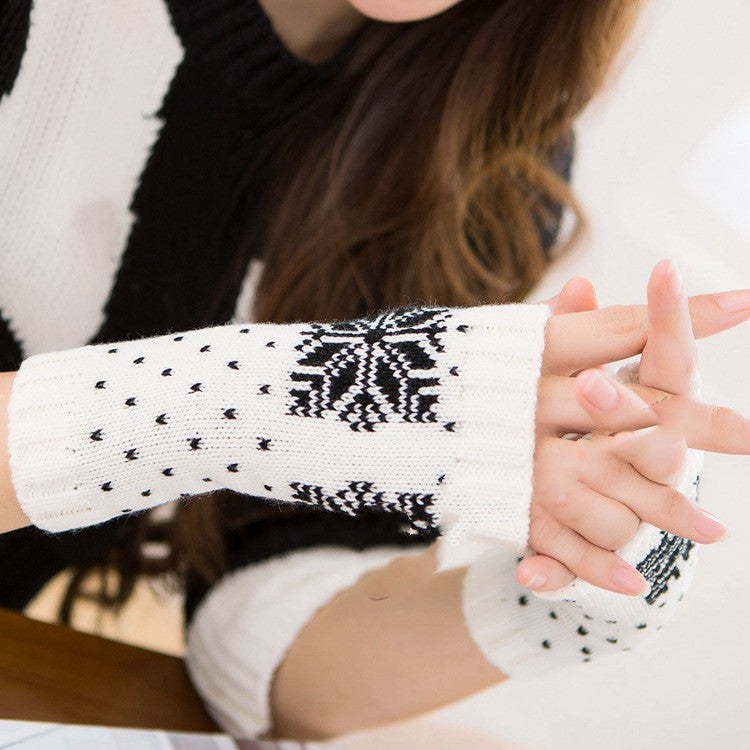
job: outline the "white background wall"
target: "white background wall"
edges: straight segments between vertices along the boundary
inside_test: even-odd
[[[689,294],[750,287],[750,2],[746,0],[649,0],[617,76],[581,120],[574,180],[592,225],[590,233],[581,247],[561,261],[530,299],[536,302],[554,294],[571,275],[584,274],[596,283],[601,304],[644,302],[647,277],[659,258],[676,257]],[[730,538],[702,551],[696,580],[672,623],[639,651],[524,683],[512,681],[433,715],[431,719],[475,729],[536,749],[616,750],[750,748],[750,496],[750,457],[706,454],[700,501],[730,525]],[[699,344],[704,399],[750,413],[750,323]]]

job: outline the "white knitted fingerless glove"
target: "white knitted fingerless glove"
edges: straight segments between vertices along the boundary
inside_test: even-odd
[[[59,531],[94,524],[182,497],[223,488],[279,501],[305,503],[352,515],[367,506],[405,513],[413,531],[440,526],[450,543],[462,538],[507,542],[522,551],[527,543],[535,435],[534,419],[546,321],[551,313],[546,305],[507,305],[466,308],[403,308],[352,321],[327,324],[256,324],[223,326],[32,356],[23,362],[13,384],[9,406],[9,446],[12,480],[20,504],[33,523],[44,530]]]
[[[469,566],[463,588],[463,610],[468,629],[487,660],[511,676],[533,675],[570,663],[583,662],[633,648],[667,622],[692,581],[696,562],[697,545],[691,541],[662,531],[642,521],[634,539],[616,553],[642,573],[651,586],[647,594],[634,597],[603,590],[579,578],[555,592],[531,592],[516,582],[515,569],[519,560],[502,549],[484,553]],[[682,476],[674,487],[697,503],[700,476],[705,452],[689,449]],[[627,371],[618,375],[622,381]]]

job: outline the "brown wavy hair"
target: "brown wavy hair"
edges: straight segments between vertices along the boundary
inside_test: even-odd
[[[265,261],[251,315],[254,320],[280,322],[344,319],[410,303],[458,305],[521,301],[540,278],[551,261],[543,246],[556,229],[561,205],[572,208],[581,224],[581,213],[556,163],[569,147],[573,121],[600,86],[641,5],[637,0],[466,0],[432,19],[399,25],[368,21],[358,33],[341,67],[309,100],[262,140],[261,160],[248,168],[249,179],[238,194],[239,216],[252,216],[253,225],[233,266],[226,269],[227,285],[244,269],[251,253]],[[172,551],[164,566],[181,574],[190,569],[210,583],[226,568],[222,513],[227,497],[214,492],[210,501],[182,503],[175,521],[163,527]],[[153,534],[143,519],[108,561],[121,571],[119,590],[106,596],[107,604],[124,601],[144,564],[136,548]],[[245,520],[272,512],[250,507]],[[218,310],[226,290],[207,302]],[[75,592],[71,590],[66,600],[68,617]],[[269,176],[258,184],[256,174]]]

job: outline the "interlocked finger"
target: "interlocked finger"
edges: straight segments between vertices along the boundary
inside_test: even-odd
[[[725,535],[726,527],[673,487],[652,481],[641,474],[628,462],[615,455],[612,446],[614,438],[606,437],[595,437],[590,440],[577,441],[579,460],[579,480],[587,486],[627,506],[640,519],[667,532],[705,544],[717,541]]]
[[[657,423],[674,430],[685,439],[689,448],[720,453],[750,455],[750,421],[733,408],[705,403],[695,398],[683,395],[670,395],[642,385],[630,384],[626,385],[609,378],[610,382],[617,387],[624,388],[645,402],[640,408],[630,398],[622,403],[633,407],[632,418],[635,425],[640,425],[639,415],[652,413],[656,415],[651,423],[633,427],[637,430]],[[618,427],[608,411],[597,408],[583,394],[583,385],[575,389],[575,397],[578,404],[589,416],[590,422],[595,428],[607,434],[617,431],[629,431],[624,427]],[[577,424],[584,424],[585,420],[568,404],[559,404],[560,412]],[[555,388],[562,390],[563,386],[545,382],[549,377],[540,378],[540,394],[554,392]],[[554,406],[545,402],[548,396],[543,396],[537,408],[554,420]],[[569,429],[570,432],[594,432],[594,429]],[[648,408],[647,412],[639,411],[644,405]],[[577,383],[579,379],[563,378]]]
[[[648,285],[647,326],[647,342],[641,357],[639,372],[642,383],[671,393],[692,396],[698,392],[698,378],[696,370],[697,353],[688,304],[677,265],[674,260],[663,260],[654,268]]]
[[[648,584],[641,574],[612,551],[605,550],[591,543],[550,515],[543,513],[537,513],[531,518],[529,546],[536,552],[555,559],[576,576],[598,587],[620,593],[632,595],[641,594],[648,588]]]
[[[548,322],[545,333],[545,347],[542,365],[543,372],[567,375],[585,368],[596,367],[640,354],[644,350],[648,337],[648,314],[646,305],[616,305],[595,310],[554,315]],[[750,305],[750,290],[700,295],[688,298],[688,305],[694,339],[708,337],[744,322],[750,317],[750,308],[738,304],[741,299]]]
[[[730,454],[750,455],[750,421],[740,413],[728,407],[718,406],[682,396],[675,396],[651,407],[659,416],[659,422],[671,426],[684,436],[689,447],[700,450]]]
[[[630,431],[658,424],[660,420],[659,413],[648,405],[670,395],[640,385],[619,383],[601,371],[588,369],[575,378],[552,375],[542,376],[539,381],[536,414],[537,427],[544,427],[548,433],[560,435],[572,432],[581,433],[593,432],[597,428],[606,428],[607,432]],[[600,401],[591,401],[596,397]]]
[[[686,466],[688,451],[687,442],[677,431],[662,425],[658,425],[632,432],[619,433],[612,438],[612,453],[621,459],[630,463],[640,474],[654,482],[666,485],[676,485],[681,477]]]
[[[640,524],[640,520],[632,510],[622,503],[595,490],[579,482],[575,482],[572,486],[553,493],[542,501],[547,512],[590,542],[602,548],[614,551],[623,547],[634,537]]]

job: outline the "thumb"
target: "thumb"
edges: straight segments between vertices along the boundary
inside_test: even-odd
[[[560,300],[561,294],[559,293],[551,298],[539,304],[547,304],[549,307],[552,314],[561,314],[560,305]]]

